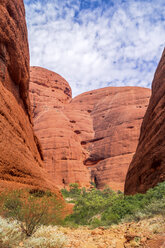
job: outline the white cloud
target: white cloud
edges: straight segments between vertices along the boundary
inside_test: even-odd
[[[165,10],[165,4],[161,1],[157,1],[156,5],[154,1],[126,1],[124,4],[119,1],[114,1],[114,6],[110,6],[103,10],[102,5],[92,10],[88,8],[80,10],[80,1],[71,1],[67,0],[63,1],[57,0],[38,1],[25,4],[26,9],[29,37],[31,60],[31,65],[35,65],[45,67],[58,73],[64,77],[72,87],[73,95],[79,94],[85,91],[107,86],[123,86],[132,85],[150,87],[155,70],[164,46],[165,36],[165,26],[164,22]],[[74,13],[78,13],[76,18]],[[90,1],[94,3],[99,1]]]

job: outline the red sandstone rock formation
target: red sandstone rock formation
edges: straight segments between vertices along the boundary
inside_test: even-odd
[[[137,87],[110,87],[87,92],[71,99],[71,90],[67,82],[57,74],[42,68],[32,67],[31,72],[30,94],[33,107],[35,131],[41,142],[43,149],[45,160],[45,167],[50,174],[57,185],[63,187],[70,183],[77,182],[81,185],[89,185],[89,181],[94,181],[100,189],[106,185],[108,185],[114,189],[118,189],[123,190],[126,173],[130,162],[135,151],[138,140],[140,127],[144,114],[148,105],[151,90]]]
[[[109,87],[85,93],[75,98],[66,109],[67,115],[71,120],[76,120],[75,129],[81,131],[80,141],[85,152],[86,158],[83,162],[91,172],[91,178],[96,184],[99,189],[107,185],[116,190],[118,189],[123,190],[125,177],[129,164],[136,149],[140,127],[148,102],[150,95],[150,90],[142,88],[132,87]],[[75,114],[75,118],[73,118],[72,109],[79,111],[79,114]],[[85,124],[88,119],[88,125]],[[83,116],[84,120],[80,117]]]
[[[72,127],[73,125],[72,121],[67,116],[64,111],[64,105],[68,106],[72,96],[71,89],[68,83],[62,77],[55,73],[42,68],[36,67],[31,67],[31,81],[30,88],[34,117],[34,127],[35,131],[41,142],[43,148],[45,161],[45,167],[52,177],[57,186],[62,186],[70,184],[68,183],[77,182],[83,185],[88,185],[90,180],[88,170],[83,164],[83,160],[85,159],[79,139],[74,131]]]
[[[27,30],[25,20],[25,14],[23,2],[22,0],[1,0],[0,3],[0,191],[4,188],[10,188],[28,186],[33,186],[41,188],[53,189],[54,185],[50,181],[49,177],[45,176],[45,172],[42,168],[42,155],[40,145],[38,139],[34,134],[31,122],[31,117],[29,95],[28,91],[29,85],[29,52],[27,38]]]
[[[152,94],[149,105],[142,124],[139,143],[135,154],[129,168],[126,179],[125,188],[125,194],[134,194],[138,192],[143,193],[150,188],[155,186],[159,182],[165,181],[165,49],[155,74],[152,85]]]

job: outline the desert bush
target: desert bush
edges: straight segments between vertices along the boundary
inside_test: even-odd
[[[97,217],[94,216],[91,221],[90,224],[91,228],[93,229],[99,227],[102,223],[101,224],[101,219],[96,216]]]
[[[61,192],[64,198],[66,198],[70,196],[70,192],[66,189],[61,189]]]
[[[156,200],[150,203],[143,208],[142,209],[138,209],[138,211],[133,214],[135,215],[130,216],[126,216],[127,219],[138,221],[146,218],[150,218],[156,215],[162,215],[165,219],[165,197],[164,197],[159,201]]]
[[[67,242],[66,237],[62,233],[58,231],[57,227],[49,226],[41,226],[33,235],[24,242],[24,247],[29,248],[33,247],[38,248],[64,248]]]
[[[31,236],[37,229],[41,224],[46,225],[53,224],[57,224],[61,222],[62,218],[62,213],[63,205],[61,201],[57,199],[56,195],[49,192],[42,193],[38,195],[32,193],[27,190],[15,190],[13,191],[8,191],[1,193],[0,198],[0,209],[1,215],[8,218],[11,217],[19,221],[22,231],[27,236]]]
[[[155,187],[150,189],[144,194],[137,194],[133,196],[126,196],[121,192],[115,192],[107,187],[102,191],[94,188],[90,191],[81,192],[81,194],[76,197],[75,203],[74,210],[72,214],[65,219],[65,223],[69,225],[72,223],[80,225],[93,225],[93,226],[118,224],[120,222],[124,219],[131,220],[138,220],[144,218],[151,217],[157,214],[165,215],[165,182],[159,184]],[[98,219],[93,217],[98,215],[101,217]]]
[[[81,193],[81,189],[80,189],[78,184],[77,183],[73,183],[69,184],[70,191],[69,189],[70,195],[72,195],[72,197],[76,197],[80,195]]]
[[[75,203],[74,211],[72,215],[68,216],[65,221],[68,222],[73,221],[77,224],[87,225],[91,223],[92,221],[92,217],[98,214],[102,214],[108,207],[112,205],[112,204],[116,199],[117,194],[115,192],[109,191],[112,193],[107,194],[107,190],[106,192],[102,192],[102,191],[96,189],[92,189],[90,192],[86,192],[84,196],[84,194],[81,194]]]
[[[156,201],[152,202],[147,206],[144,208],[143,213],[145,213],[147,217],[148,214],[148,217],[151,217],[153,215],[159,215],[159,214],[165,217],[165,197],[163,197],[160,201]]]
[[[79,184],[77,183],[73,183],[69,184],[69,190],[65,189],[61,189],[61,192],[64,198],[66,198],[73,199],[68,202],[75,202],[75,201],[82,193],[83,191],[85,194],[85,188],[80,189]]]
[[[15,220],[7,219],[0,217],[0,247],[3,248],[8,248],[19,247],[20,242],[24,248],[33,248],[31,247],[40,248],[62,248],[66,245],[67,241],[67,240],[63,233],[59,232],[57,227],[55,226],[43,226],[39,227],[35,233],[30,237],[27,238],[26,236],[22,234],[21,230],[21,226],[19,222]]]
[[[0,246],[1,248],[5,248],[7,247],[9,248],[15,246],[13,245],[18,245],[20,241],[24,238],[22,233],[21,231],[20,222],[19,224],[17,220],[14,221],[10,219],[5,219],[1,217],[0,218]]]

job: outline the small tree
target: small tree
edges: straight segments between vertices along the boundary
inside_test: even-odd
[[[0,197],[1,207],[1,215],[7,217],[11,217],[19,221],[21,226],[22,232],[26,234],[26,236],[30,236],[37,230],[40,225],[55,224],[59,224],[62,219],[62,215],[63,203],[58,199],[57,199],[56,195],[46,191],[43,195],[39,194],[37,195],[35,190],[35,194],[29,194],[29,191],[21,190],[6,192],[2,193]]]

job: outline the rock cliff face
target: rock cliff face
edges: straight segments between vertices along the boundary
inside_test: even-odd
[[[152,94],[149,105],[142,124],[139,143],[134,157],[131,163],[127,174],[125,186],[125,194],[134,194],[138,192],[143,193],[148,189],[154,186],[159,182],[165,181],[165,49],[155,74],[152,85]]]
[[[33,108],[35,131],[41,142],[45,159],[45,167],[51,175],[53,180],[58,186],[63,187],[71,183],[76,182],[83,186],[87,186],[91,181],[95,182],[98,188],[108,185],[114,189],[118,189],[123,190],[125,176],[130,162],[135,151],[138,140],[140,127],[144,114],[148,105],[151,90],[137,87],[109,87],[84,93],[72,99],[71,96],[71,90],[67,82],[57,74],[42,68],[32,67],[31,72],[30,95]]]
[[[95,182],[97,187],[101,188],[107,185],[116,190],[118,189],[123,190],[123,187],[127,170],[130,162],[135,151],[138,139],[140,127],[148,102],[150,95],[150,90],[141,88],[131,87],[121,87],[117,88],[109,87],[85,93],[73,99],[71,103],[65,109],[66,114],[70,120],[75,120],[74,129],[79,131],[79,137],[85,156],[83,163],[87,167],[90,172],[91,180]],[[75,111],[74,117],[72,109],[76,110]]]
[[[27,38],[27,30],[25,20],[25,14],[23,2],[22,0],[1,0],[0,3],[0,191],[4,188],[10,188],[27,186],[31,187],[32,186],[52,189],[53,185],[50,181],[49,177],[45,176],[45,172],[42,168],[42,154],[40,145],[38,139],[34,134],[31,122],[31,115],[28,88],[29,90],[29,52]]]
[[[29,107],[30,108],[29,102],[28,91],[29,83],[28,85],[29,77],[29,53],[27,37],[27,30],[25,20],[25,12],[23,2],[22,0],[17,0],[19,1],[13,0],[14,1],[6,0],[1,0],[0,5],[0,13],[1,11],[0,20],[0,76],[1,82],[5,88],[11,92],[14,96],[19,104],[23,107],[27,114],[30,115]]]
[[[73,125],[72,121],[67,116],[64,111],[64,105],[68,106],[71,100],[72,96],[71,89],[68,83],[59,75],[55,73],[42,68],[36,67],[31,67],[31,73],[30,94],[32,102],[34,117],[34,127],[35,131],[41,142],[43,148],[45,163],[45,168],[49,173],[56,184],[61,187],[68,184],[73,182],[77,182],[83,185],[88,185],[90,180],[89,176],[88,169],[84,166],[82,162],[84,158],[83,152],[78,138],[72,127]]]

